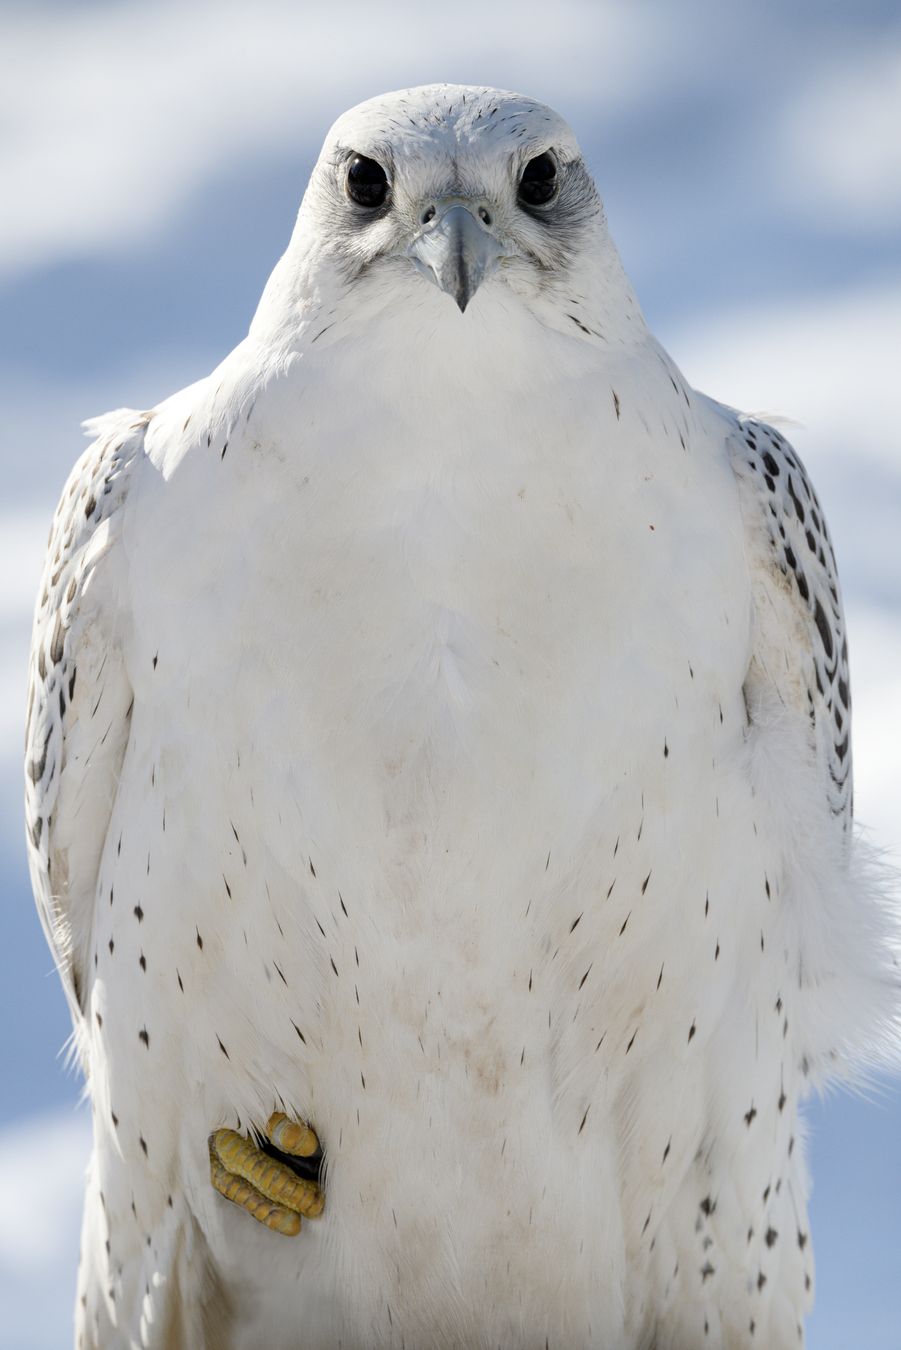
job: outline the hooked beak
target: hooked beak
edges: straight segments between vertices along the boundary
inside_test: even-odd
[[[437,204],[431,219],[427,221],[408,249],[407,254],[420,272],[455,300],[460,310],[464,311],[484,278],[496,266],[504,251],[492,232],[470,207],[458,203]]]

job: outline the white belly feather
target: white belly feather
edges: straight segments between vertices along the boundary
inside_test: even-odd
[[[95,1082],[98,1117],[116,1111],[115,1145],[136,1175],[136,1215],[117,1215],[113,1249],[123,1228],[160,1237],[170,1193],[196,1215],[219,1270],[237,1281],[249,1255],[266,1292],[247,1308],[248,1343],[287,1346],[303,1312],[306,1345],[608,1345],[638,1333],[646,1313],[629,1288],[629,1260],[653,1243],[659,1305],[678,1299],[681,1252],[686,1306],[698,1313],[708,1219],[696,1158],[717,1134],[741,1141],[744,1112],[768,1112],[767,1157],[779,1122],[781,1017],[760,1025],[736,979],[769,922],[765,875],[778,867],[756,834],[744,739],[749,600],[731,473],[721,460],[681,448],[694,422],[661,373],[660,437],[632,412],[629,366],[598,387],[577,434],[556,435],[565,387],[555,378],[524,393],[503,429],[485,423],[475,362],[467,405],[432,391],[431,445],[397,422],[398,390],[369,391],[365,434],[351,398],[330,406],[329,440],[246,424],[255,450],[228,448],[218,489],[194,495],[198,451],[177,468],[136,530],[135,714],[116,813],[102,873],[93,1003],[105,1018],[112,1098]],[[216,1197],[206,1182],[206,1134],[217,1125],[262,1120],[278,1103],[313,1122],[328,1152],[327,1218],[282,1243]],[[747,1051],[739,1081],[719,1063],[718,1035],[729,1022],[731,1052]],[[281,459],[282,475],[255,475],[253,453]],[[702,483],[709,506],[703,514],[682,509]],[[156,1170],[142,1181],[145,1146]],[[242,584],[250,556],[257,585]]]

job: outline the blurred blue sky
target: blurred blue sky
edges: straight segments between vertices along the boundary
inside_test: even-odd
[[[6,1088],[0,1102],[0,1346],[46,1350],[66,1343],[74,1274],[85,1124],[71,1113],[79,1088],[56,1056],[69,1030],[64,1005],[31,903],[22,848],[19,760],[29,615],[49,519],[67,470],[80,451],[80,418],[125,404],[142,408],[207,372],[244,333],[266,276],[288,238],[303,186],[329,123],[349,105],[385,89],[443,79],[516,88],[557,106],[576,129],[605,199],[613,233],[652,326],[692,382],[727,402],[797,418],[805,429],[791,432],[817,481],[835,536],[849,612],[856,701],[858,810],[878,842],[901,852],[901,459],[896,412],[901,325],[901,13],[896,0],[717,3],[713,0],[612,0],[435,7],[287,2],[81,3],[0,5],[0,183],[0,398],[0,869],[7,937],[0,952],[0,1073]],[[808,1332],[812,1350],[898,1350],[901,1345],[901,1099],[888,1087],[865,1100],[837,1096],[810,1109],[818,1304]],[[36,1192],[20,1187],[50,1157]]]

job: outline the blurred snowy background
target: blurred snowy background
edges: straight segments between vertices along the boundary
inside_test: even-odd
[[[652,326],[694,385],[746,409],[782,413],[803,424],[793,433],[826,505],[843,573],[852,642],[858,813],[878,842],[901,853],[901,444],[898,436],[901,333],[901,12],[895,0],[806,0],[719,4],[714,0],[607,0],[438,5],[147,0],[132,2],[0,4],[0,406],[0,858],[5,936],[0,952],[0,1345],[13,1350],[55,1350],[68,1342],[88,1125],[57,1054],[69,1030],[64,1005],[30,899],[19,805],[24,670],[31,610],[50,513],[67,471],[80,450],[79,419],[122,403],[141,408],[205,373],[243,334],[264,280],[287,240],[306,177],[330,121],[347,106],[386,89],[437,80],[492,84],[527,92],[556,106],[575,126],[606,202],[611,226]],[[863,1100],[837,1096],[809,1110],[819,1300],[808,1332],[811,1350],[898,1350],[901,1340],[901,1098],[890,1084]]]

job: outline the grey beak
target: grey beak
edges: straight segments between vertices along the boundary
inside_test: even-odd
[[[432,220],[426,223],[411,245],[408,254],[419,270],[455,300],[460,310],[464,311],[481,283],[502,256],[503,249],[489,229],[466,205],[453,204],[443,208],[439,205]]]

